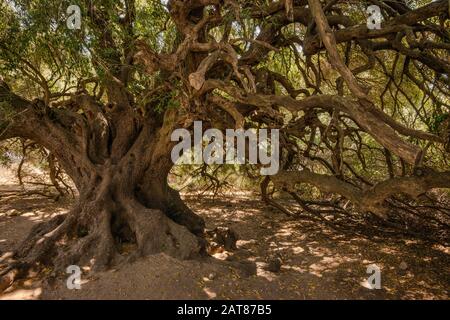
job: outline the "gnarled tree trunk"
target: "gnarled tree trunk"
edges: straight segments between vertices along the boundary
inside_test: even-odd
[[[432,1],[418,8],[409,8],[406,4],[382,6],[384,21],[380,30],[369,30],[365,21],[353,20],[361,15],[341,1],[274,1],[263,4],[254,1],[170,0],[164,3],[154,2],[137,16],[135,1],[116,1],[107,6],[85,0],[83,30],[72,30],[51,47],[47,40],[56,37],[52,25],[39,21],[27,21],[40,14],[19,14],[15,8],[8,8],[6,17],[14,22],[0,34],[0,61],[8,61],[7,81],[17,79],[14,90],[31,80],[39,89],[16,95],[0,77],[0,140],[16,137],[29,139],[48,149],[76,184],[80,197],[71,212],[36,227],[12,257],[28,266],[37,262],[63,267],[69,264],[89,264],[96,268],[102,268],[121,259],[163,251],[184,258],[201,254],[204,222],[184,205],[178,194],[167,185],[167,176],[172,166],[170,134],[177,128],[190,128],[194,120],[205,120],[209,125],[223,129],[236,127],[281,128],[281,147],[289,157],[280,161],[284,170],[269,180],[290,194],[302,205],[298,184],[309,184],[347,199],[361,209],[385,218],[389,199],[401,192],[414,198],[433,188],[450,188],[447,157],[450,135],[448,92],[450,65],[444,57],[449,48],[445,24],[449,7],[447,0]],[[150,9],[162,29],[152,34],[156,39],[146,39],[141,30]],[[388,165],[390,179],[379,182],[384,168],[376,154],[385,149],[396,160]],[[65,61],[90,60],[76,73]],[[32,2],[19,11],[36,10],[44,16],[48,11]],[[32,33],[19,33],[21,25],[37,27]],[[338,72],[325,75],[322,67],[324,62]],[[442,152],[438,166],[430,152]],[[299,27],[294,36],[288,32],[295,22]],[[380,80],[364,74],[373,70]],[[31,42],[28,34],[42,34]],[[401,101],[408,101],[408,107],[399,107]],[[38,62],[52,56],[42,67]],[[365,178],[373,172],[378,174],[372,179]],[[384,95],[391,90],[392,101]],[[395,175],[395,166],[403,173]],[[267,189],[268,178],[262,186]]]
[[[170,156],[173,144],[170,139],[171,132],[178,126],[177,110],[167,110],[164,115],[151,115],[152,121],[140,117],[121,106],[119,96],[117,106],[108,112],[94,109],[98,104],[87,96],[74,97],[73,101],[92,113],[88,113],[87,121],[76,118],[65,111],[57,110],[50,112],[41,109],[34,104],[13,94],[5,83],[1,83],[1,92],[10,104],[22,110],[22,114],[12,121],[3,136],[18,135],[35,141],[51,151],[74,182],[79,192],[79,198],[68,214],[56,217],[35,227],[27,238],[19,245],[12,258],[19,265],[27,267],[38,264],[49,265],[61,272],[70,265],[88,265],[95,269],[102,269],[126,259],[162,252],[184,259],[202,255],[206,244],[203,238],[204,221],[185,205],[177,192],[168,185],[167,178],[173,164]]]
[[[204,247],[202,237],[204,224],[202,219],[194,214],[181,200],[176,192],[170,188],[162,177],[157,177],[150,183],[139,184],[129,179],[130,172],[119,169],[112,165],[106,165],[101,168],[101,172],[93,174],[92,182],[81,189],[79,199],[67,215],[56,217],[50,221],[36,226],[28,237],[18,248],[15,258],[28,264],[36,263],[53,264],[58,270],[63,270],[70,264],[91,265],[98,270],[119,262],[125,257],[126,247],[131,258],[163,252],[182,259],[192,258],[201,254]]]

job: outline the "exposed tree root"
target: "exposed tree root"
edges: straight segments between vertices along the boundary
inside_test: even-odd
[[[141,257],[163,252],[180,259],[186,259],[198,257],[205,252],[204,240],[190,232],[187,228],[174,222],[161,211],[147,208],[134,199],[108,202],[108,205],[103,201],[97,199],[82,206],[77,205],[66,215],[57,216],[51,220],[40,224],[33,228],[29,235],[17,248],[12,256],[6,262],[1,273],[0,290],[4,290],[20,277],[25,276],[29,269],[34,268],[38,270],[47,267],[56,275],[64,273],[68,266],[75,265],[88,268],[93,271],[99,271],[120,263]],[[128,244],[128,248],[132,248],[132,252],[125,252],[121,249],[124,244]]]

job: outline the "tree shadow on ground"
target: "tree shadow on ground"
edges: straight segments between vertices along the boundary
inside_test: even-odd
[[[232,197],[219,199],[212,201],[204,198],[199,201],[193,197],[187,197],[195,210],[207,218],[207,223],[210,227],[219,225],[232,228],[239,234],[241,239],[238,243],[239,251],[229,254],[238,259],[245,258],[256,262],[259,266],[258,273],[291,293],[282,296],[311,299],[317,298],[332,299],[444,299],[448,297],[447,290],[449,283],[449,251],[446,247],[409,238],[392,238],[374,242],[370,238],[356,235],[343,234],[315,222],[288,217],[277,211],[266,207],[257,196],[248,195],[241,198]],[[375,264],[381,268],[382,290],[368,290],[367,277],[367,266]],[[268,260],[275,256],[280,257],[283,262],[281,270],[278,274],[265,271]],[[300,290],[294,290],[297,285]]]
[[[240,194],[213,200],[205,196],[185,195],[186,202],[206,220],[207,228],[212,229],[219,226],[232,228],[239,235],[238,248],[234,252],[217,251],[212,258],[198,260],[182,261],[161,254],[139,260],[132,264],[120,266],[112,270],[83,278],[82,290],[67,290],[65,277],[44,282],[40,276],[31,274],[29,278],[23,281],[3,294],[3,299],[225,299],[448,299],[447,289],[449,285],[449,261],[448,248],[412,239],[387,239],[375,242],[366,237],[345,235],[317,223],[288,217],[277,211],[266,207],[255,194]],[[4,254],[27,235],[32,226],[55,215],[64,213],[69,204],[59,204],[47,198],[37,195],[26,196],[14,187],[1,187],[0,192],[0,250]],[[381,268],[382,290],[367,289],[367,266],[374,263]],[[257,264],[257,274],[247,277],[223,261],[249,261]],[[281,259],[282,265],[279,272],[268,271],[268,263],[275,258]]]

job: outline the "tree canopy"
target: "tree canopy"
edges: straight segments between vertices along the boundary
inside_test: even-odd
[[[432,1],[240,0],[69,0],[2,0],[0,28],[0,140],[18,137],[31,140],[49,150],[77,187],[80,199],[71,213],[34,230],[13,261],[43,261],[51,254],[57,262],[95,259],[95,264],[102,267],[118,259],[117,238],[136,244],[138,255],[166,251],[176,256],[189,257],[202,251],[204,222],[183,204],[177,191],[168,186],[167,177],[174,165],[170,159],[171,134],[177,127],[192,130],[194,121],[200,120],[210,128],[259,128],[280,129],[281,169],[275,176],[258,177],[257,166],[247,165],[242,172],[260,186],[263,200],[290,216],[310,214],[321,222],[334,223],[325,216],[370,216],[400,227],[405,216],[413,216],[423,228],[448,227],[442,217],[449,215],[448,206],[431,197],[428,192],[436,188],[450,188],[449,154],[450,150],[450,63],[449,2],[445,0]],[[300,205],[300,213],[282,206],[271,196],[275,190],[285,192]],[[367,24],[369,5],[379,6],[383,19],[380,28],[370,29]],[[67,21],[73,13],[66,9],[77,4],[81,13],[81,29],[68,28]],[[55,241],[66,236],[65,250],[54,250]],[[210,177],[220,172],[214,168],[200,171]],[[49,241],[36,241],[47,233]]]

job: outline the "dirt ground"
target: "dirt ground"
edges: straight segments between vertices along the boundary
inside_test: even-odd
[[[69,290],[66,286],[66,279],[59,279],[49,283],[31,275],[29,279],[7,290],[0,299],[448,299],[450,279],[449,249],[436,245],[424,244],[414,240],[389,240],[382,242],[374,242],[364,238],[343,236],[311,222],[295,220],[264,206],[256,195],[242,194],[214,200],[206,197],[186,196],[187,203],[206,220],[209,230],[219,226],[230,227],[239,234],[238,249],[232,252],[220,252],[207,259],[188,261],[180,261],[163,254],[159,254],[106,272],[93,275],[83,275],[81,290]],[[39,195],[30,195],[13,185],[0,185],[0,256],[10,251],[27,233],[35,224],[65,212],[70,204],[60,204]],[[367,289],[367,266],[374,263],[381,268],[382,290]],[[257,267],[256,274],[250,276],[224,262],[225,259],[238,263],[255,262]],[[267,262],[274,257],[281,259],[282,264],[280,272],[269,272]]]

